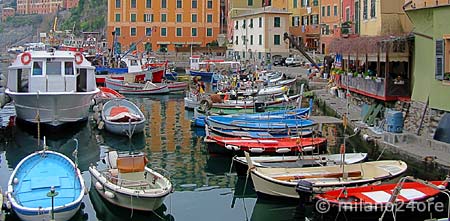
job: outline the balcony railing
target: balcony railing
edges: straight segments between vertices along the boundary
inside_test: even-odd
[[[397,100],[401,98],[410,98],[410,83],[408,79],[398,80],[394,79],[390,79],[385,83],[385,78],[367,79],[363,77],[360,77],[347,74],[343,74],[341,75],[337,75],[336,81],[339,86],[346,88],[356,93],[371,97],[379,100],[390,101]]]

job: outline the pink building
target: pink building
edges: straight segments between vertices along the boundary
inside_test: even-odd
[[[2,11],[2,15],[1,19],[3,22],[6,21],[7,18],[15,15],[15,9],[13,8],[9,8],[10,7],[6,8],[3,8]]]
[[[358,0],[342,0],[342,24],[341,29],[342,37],[351,37],[358,36],[359,32],[360,22],[360,14],[359,12],[361,7],[360,6],[361,2]]]

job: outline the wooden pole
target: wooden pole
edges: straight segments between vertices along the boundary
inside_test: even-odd
[[[386,96],[387,90],[387,83],[389,80],[389,50],[390,46],[389,42],[386,42],[385,47],[386,58],[385,61],[385,74],[384,89],[385,89],[383,94],[385,95],[383,96]]]
[[[377,51],[377,77],[380,77],[381,75],[380,59],[380,54],[381,46],[382,45],[378,44]]]

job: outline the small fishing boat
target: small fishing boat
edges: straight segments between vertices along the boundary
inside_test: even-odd
[[[118,92],[110,88],[104,87],[99,87],[100,91],[100,93],[96,94],[96,96],[94,98],[97,104],[98,103],[104,101],[108,101],[114,99],[123,99],[126,97],[124,96]]]
[[[294,133],[297,131],[301,131],[305,129],[309,129],[316,124],[314,121],[300,118],[296,119],[243,119],[231,117],[217,116],[210,116],[205,119],[206,123],[209,127],[216,128],[236,130],[253,131],[268,131],[276,133],[285,133],[289,132]]]
[[[342,154],[330,154],[312,155],[290,156],[254,156],[250,157],[254,166],[258,167],[267,168],[295,168],[307,167],[320,166],[341,165],[343,161],[347,164],[351,164],[358,163],[367,159],[367,153],[346,153],[344,157]],[[248,170],[248,165],[245,157],[234,156],[233,160],[237,174],[240,176],[245,176]]]
[[[170,93],[178,92],[182,92],[186,90],[188,86],[188,84],[189,83],[185,82],[168,81],[164,83],[155,83],[155,85],[160,86],[168,85],[167,86],[168,88]]]
[[[231,117],[241,119],[255,119],[259,120],[264,119],[289,119],[302,117],[306,117],[309,111],[309,108],[297,108],[295,109],[282,110],[274,111],[269,111],[261,113],[246,114],[242,114],[222,115],[225,117]],[[203,115],[199,115],[196,108],[194,112],[194,117],[193,121],[195,126],[201,127],[205,127],[205,120],[207,116]]]
[[[14,211],[20,219],[28,221],[35,221],[50,220],[53,205],[53,211],[55,220],[69,220],[79,210],[85,191],[85,184],[81,173],[75,164],[67,157],[62,154],[55,152],[46,150],[42,150],[31,154],[21,160],[12,173],[8,182],[8,190],[7,197]]]
[[[265,168],[255,167],[252,162],[248,153],[244,152],[251,172],[251,176],[256,192],[264,197],[274,197],[299,198],[299,194],[296,191],[306,184],[309,185],[304,188],[313,193],[317,193],[339,187],[348,186],[353,186],[367,184],[394,178],[400,175],[406,171],[407,165],[405,162],[397,160],[386,160],[360,163],[342,166],[341,165],[317,167],[295,168]],[[303,185],[296,186],[301,180]]]
[[[164,94],[165,94],[169,92],[169,87],[165,84],[161,84],[157,85],[149,81],[143,84],[139,83],[132,83],[126,82],[123,80],[116,79],[106,78],[105,83],[107,87],[115,90],[123,94],[140,95]]]
[[[126,153],[120,153],[116,151],[111,151],[106,153],[104,160],[107,169],[101,170],[95,166],[90,166],[89,169],[92,179],[92,185],[100,195],[103,198],[109,202],[118,206],[134,210],[149,211],[153,211],[159,208],[163,204],[164,198],[170,194],[173,190],[172,184],[167,177],[147,167],[147,159],[143,153],[134,154]]]
[[[133,103],[125,99],[118,99],[114,100],[110,100],[103,105],[103,109],[101,115],[103,122],[104,120],[106,130],[112,133],[130,136],[135,133],[139,133],[143,131],[145,126],[146,119],[144,115],[140,109]]]
[[[206,132],[212,135],[228,137],[236,137],[259,138],[278,138],[301,137],[308,137],[312,135],[313,134],[313,130],[309,129],[297,130],[295,132],[291,131],[287,131],[284,133],[274,133],[267,130],[253,131],[246,131],[229,129],[225,129],[210,127],[207,124],[205,127],[205,134]]]
[[[257,139],[253,138],[237,137],[233,137],[207,136],[207,139],[211,142],[215,142],[220,148],[221,146],[221,151],[214,151],[210,148],[210,152],[235,153],[242,153],[243,151],[247,151],[253,154],[294,154],[302,152],[311,152],[315,150],[323,151],[326,149],[326,145],[327,141],[326,138],[311,138],[313,137],[305,138],[261,138]]]
[[[432,209],[437,209],[430,207],[426,210],[421,211],[420,206],[429,205],[436,205],[437,202],[442,202],[443,206],[449,199],[441,192],[448,191],[449,185],[448,180],[438,181],[425,181],[409,177],[403,177],[398,183],[374,185],[359,187],[346,187],[334,190],[327,191],[323,193],[315,195],[315,200],[327,202],[329,206],[329,213],[333,213],[337,212],[344,213],[348,216],[354,217],[358,216],[365,217],[380,217],[380,214],[385,210],[395,211],[395,215],[398,219],[400,215],[406,216],[411,216],[416,213],[422,213],[425,217],[429,217],[429,213],[433,212]],[[390,211],[386,215],[391,216]],[[413,182],[404,182],[408,180]],[[400,209],[397,212],[396,207]]]

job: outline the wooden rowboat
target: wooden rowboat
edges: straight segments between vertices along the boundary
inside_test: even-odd
[[[146,118],[140,109],[133,103],[125,99],[118,99],[116,100],[111,100],[107,102],[103,105],[102,115],[102,120],[104,121],[106,130],[112,133],[131,136],[132,134],[141,132],[144,130]]]

